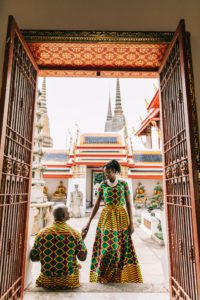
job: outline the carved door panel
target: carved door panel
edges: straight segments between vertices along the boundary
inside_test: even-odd
[[[13,18],[9,17],[8,29],[6,45],[4,69],[3,74],[3,81],[1,97],[0,128],[0,139],[1,143],[0,154],[0,177],[1,181],[0,194],[0,299],[19,299],[22,297],[23,289],[24,271],[26,244],[29,204],[29,196],[31,180],[32,149],[33,133],[33,127],[37,77],[37,67],[27,46]]]
[[[168,235],[170,262],[170,273],[171,299],[191,299],[196,300],[200,298],[200,266],[199,259],[200,221],[200,207],[198,185],[199,148],[198,137],[198,129],[195,104],[191,61],[189,39],[188,33],[186,35],[184,21],[181,21],[175,34],[172,42],[168,49],[159,72],[160,74],[160,92],[163,134],[163,148],[165,191],[165,199],[168,224]]]

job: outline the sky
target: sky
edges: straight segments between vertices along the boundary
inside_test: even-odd
[[[53,139],[54,148],[61,149],[66,147],[66,141],[68,130],[69,129],[73,132],[75,129],[75,123],[77,123],[81,133],[99,133],[104,132],[104,128],[108,109],[109,93],[111,98],[112,113],[114,111],[116,88],[116,78],[46,78],[47,98],[47,108],[50,125],[50,132]],[[140,116],[144,119],[146,115],[146,106],[144,98],[146,98],[149,103],[155,94],[155,86],[158,86],[158,81],[155,79],[145,79],[121,78],[120,82],[122,106],[127,122],[128,132],[131,132],[133,125],[137,130],[141,124]],[[42,78],[39,78],[39,87],[41,90],[42,82]]]

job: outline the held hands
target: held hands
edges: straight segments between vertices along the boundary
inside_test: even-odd
[[[83,239],[85,239],[85,238],[87,235],[89,228],[89,224],[88,224],[82,228],[82,230],[81,234]]]
[[[130,223],[129,225],[129,229],[128,227],[130,234],[133,234],[134,230],[134,226],[133,223]]]

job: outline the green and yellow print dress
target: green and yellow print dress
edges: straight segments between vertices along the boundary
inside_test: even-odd
[[[84,253],[87,251],[84,243],[79,233],[64,222],[59,222],[57,221],[51,226],[43,229],[37,236],[35,240],[34,245],[31,252],[31,261],[41,261],[41,272],[39,276],[36,281],[36,285],[47,288],[75,288],[80,286],[79,281],[79,265],[76,258],[78,254]]]
[[[101,183],[97,194],[104,199],[105,206],[100,216],[97,228],[93,249],[90,273],[90,282],[97,282],[106,283],[110,282],[123,283],[142,283],[142,277],[139,265],[129,230],[128,231],[129,220],[128,215],[124,207],[126,201],[125,197],[130,193],[127,182],[119,179],[117,184],[114,188],[107,185],[106,181]]]

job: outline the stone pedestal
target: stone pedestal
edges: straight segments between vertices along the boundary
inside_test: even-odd
[[[46,202],[42,203],[33,203],[31,204],[31,208],[33,212],[33,224],[32,229],[31,231],[32,235],[36,235],[41,229],[52,224],[53,223],[52,208],[54,203],[52,202]]]
[[[43,190],[43,186],[41,185],[33,185],[31,189],[31,202],[37,203],[41,203],[49,201],[48,200],[46,195],[44,195]]]
[[[158,229],[157,227],[159,223],[160,215],[161,214],[157,213],[156,217],[152,216],[147,212],[141,214],[141,223],[140,228],[143,230],[150,236],[154,235],[157,231],[158,233]]]
[[[24,287],[26,288],[31,284],[32,280],[32,270],[33,264],[30,259],[30,252],[32,247],[31,240],[31,234],[33,226],[34,218],[34,210],[31,206],[29,213],[29,220],[28,229],[27,246],[26,259],[25,276]]]

